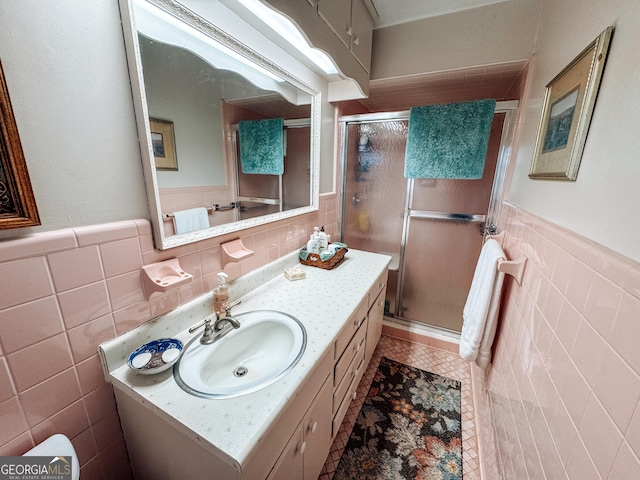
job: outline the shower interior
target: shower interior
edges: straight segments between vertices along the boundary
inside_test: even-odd
[[[343,150],[342,241],[353,248],[388,254],[392,257],[385,306],[385,315],[404,321],[418,322],[443,331],[459,333],[462,326],[462,312],[484,236],[494,226],[507,167],[517,101],[498,102],[493,122],[483,177],[479,180],[409,179],[404,178],[404,157],[408,127],[409,111],[346,116],[341,119]]]
[[[283,132],[284,144],[284,173],[280,175],[256,174],[246,174],[242,172],[240,153],[240,139],[237,124],[231,125],[232,137],[232,147],[234,155],[234,171],[236,190],[235,194],[236,204],[241,206],[236,209],[236,220],[242,220],[307,206],[311,204],[311,193],[309,179],[311,168],[310,164],[311,156],[311,121],[308,117],[300,119],[285,119]]]

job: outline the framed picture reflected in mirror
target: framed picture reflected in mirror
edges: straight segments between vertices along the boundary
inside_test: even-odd
[[[174,125],[171,121],[156,119],[149,119],[150,123],[151,141],[155,162],[156,169],[161,170],[178,170],[175,143]]]

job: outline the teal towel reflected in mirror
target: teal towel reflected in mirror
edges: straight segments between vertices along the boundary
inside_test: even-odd
[[[492,99],[475,101],[427,106],[411,107],[405,159],[405,177],[414,178],[480,179],[483,174],[487,150],[496,101]]]
[[[284,174],[284,157],[283,134],[284,122],[282,118],[261,120],[239,121],[238,126],[240,145],[240,158],[242,173],[249,174],[257,174],[280,175]]]

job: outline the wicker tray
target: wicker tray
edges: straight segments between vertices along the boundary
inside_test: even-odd
[[[347,248],[341,248],[337,250],[333,256],[325,260],[321,259],[319,254],[311,253],[307,254],[307,250],[304,246],[300,251],[299,258],[301,264],[307,265],[329,270],[337,266],[344,258],[348,250]],[[302,258],[306,255],[306,259]]]

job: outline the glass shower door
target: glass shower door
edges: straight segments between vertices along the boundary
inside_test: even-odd
[[[482,245],[485,219],[488,212],[501,144],[505,114],[499,112],[494,116],[483,178],[478,180],[421,179],[408,180],[403,176],[408,120],[388,117],[385,113],[346,117],[344,135],[344,184],[342,238],[351,248],[390,254],[392,258],[386,295],[386,315],[459,332],[462,326],[462,312]]]
[[[386,314],[394,314],[395,296],[398,274],[407,187],[407,181],[403,175],[404,156],[408,124],[408,120],[395,120],[358,123],[346,123],[345,141],[346,154],[344,169],[343,225],[343,240],[349,247],[379,253],[389,254],[392,258],[388,281]]]
[[[504,114],[498,114],[494,117],[483,177],[478,180],[419,179],[410,181],[405,224],[404,260],[401,272],[398,315],[403,318],[421,322],[460,333],[462,326],[462,314],[482,245],[485,219],[487,215],[500,144]]]

